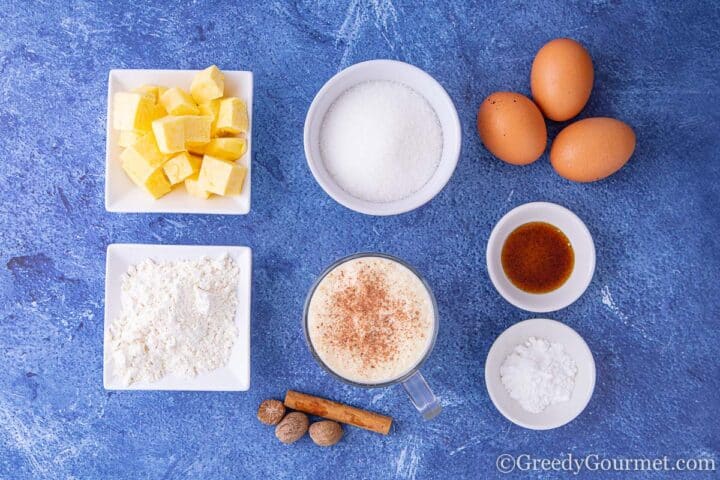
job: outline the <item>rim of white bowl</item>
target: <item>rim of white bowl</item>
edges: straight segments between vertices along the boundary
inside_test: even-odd
[[[519,426],[534,430],[547,430],[561,427],[576,419],[585,409],[591,400],[597,380],[597,372],[594,357],[586,341],[576,330],[560,321],[544,318],[535,318],[521,321],[507,328],[495,339],[486,357],[484,373],[486,389],[494,406],[505,418]],[[568,411],[562,403],[549,406],[542,412],[534,414],[524,411],[523,416],[533,418],[527,421],[512,413],[508,403],[517,401],[509,397],[499,377],[499,369],[506,357],[519,342],[530,336],[537,336],[562,343],[579,368],[578,375],[583,375],[580,387],[585,386],[583,392],[577,392],[578,384],[577,376],[573,396],[578,395],[579,401],[575,403],[575,410],[554,422],[547,419],[551,414],[548,409],[562,409],[563,413]],[[520,332],[535,328],[543,332],[538,335]],[[564,334],[566,341],[557,340],[558,334]],[[572,355],[568,350],[574,350],[580,355]],[[555,334],[546,334],[554,329]],[[508,340],[512,337],[518,337],[514,340]],[[508,344],[503,349],[502,343]]]
[[[315,96],[307,113],[304,126],[304,148],[307,164],[316,181],[327,194],[338,203],[354,211],[365,214],[379,216],[395,215],[411,211],[429,202],[446,186],[453,174],[460,156],[462,140],[462,132],[459,117],[453,101],[443,86],[427,72],[409,63],[387,59],[378,59],[357,63],[346,68],[337,73],[324,84]],[[334,100],[349,88],[364,81],[381,80],[392,80],[386,76],[380,76],[371,72],[379,68],[393,72],[392,79],[408,86],[424,97],[435,111],[443,133],[443,151],[437,169],[425,185],[411,195],[392,202],[371,202],[353,196],[339,187],[326,171],[322,158],[313,154],[313,138],[318,139],[321,126],[326,112]],[[436,95],[447,110],[449,116],[444,124],[433,102],[416,86],[421,82],[435,89]],[[360,75],[357,81],[335,92],[336,86],[351,75]],[[322,112],[320,104],[325,97],[334,93],[334,97]],[[364,72],[370,73],[362,78]]]
[[[537,313],[544,313],[556,311],[566,307],[578,300],[586,290],[593,278],[596,262],[596,252],[591,233],[583,221],[572,211],[560,205],[548,202],[531,202],[519,206],[506,213],[497,223],[490,234],[486,251],[486,264],[489,276],[495,288],[502,297],[513,305],[524,310]],[[508,235],[516,228],[523,224],[535,221],[547,222],[560,229],[570,240],[574,252],[575,260],[572,273],[565,283],[555,290],[541,294],[534,294],[523,291],[511,283],[503,270],[500,258],[503,245]]]

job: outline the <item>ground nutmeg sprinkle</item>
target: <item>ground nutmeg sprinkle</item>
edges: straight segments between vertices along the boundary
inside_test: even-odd
[[[364,264],[357,273],[356,281],[330,296],[329,312],[336,322],[336,328],[325,330],[325,340],[336,347],[351,351],[362,363],[364,369],[374,369],[379,362],[389,362],[394,360],[398,354],[403,340],[418,334],[423,335],[423,330],[420,326],[420,311],[408,302],[409,292],[404,295],[391,295],[386,274]]]

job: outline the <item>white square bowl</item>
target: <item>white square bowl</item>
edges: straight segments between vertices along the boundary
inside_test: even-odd
[[[118,144],[119,132],[112,128],[112,98],[116,92],[129,91],[144,84],[152,84],[169,87],[178,87],[188,90],[197,70],[164,70],[116,69],[110,71],[108,81],[106,145],[105,204],[107,212],[141,213],[183,213],[206,214],[246,214],[250,211],[251,191],[252,127],[253,73],[246,71],[223,71],[225,78],[225,96],[236,96],[244,100],[247,104],[250,127],[247,136],[248,144],[246,154],[238,161],[248,167],[247,176],[242,193],[237,196],[214,196],[207,200],[192,197],[180,187],[161,198],[156,200],[132,182],[122,169],[119,160],[121,148]]]
[[[103,382],[106,390],[175,390],[198,391],[248,391],[250,384],[250,318],[252,253],[250,247],[220,246],[148,245],[143,244],[112,244],[107,247],[106,268],[103,362]],[[121,289],[122,277],[131,265],[135,265],[149,258],[160,261],[173,261],[194,259],[206,256],[216,258],[225,254],[230,255],[237,264],[240,271],[237,294],[238,298],[238,306],[235,319],[238,334],[227,365],[211,372],[202,373],[193,378],[185,378],[169,375],[154,383],[140,382],[125,386],[113,374],[109,354],[109,326],[121,312]]]

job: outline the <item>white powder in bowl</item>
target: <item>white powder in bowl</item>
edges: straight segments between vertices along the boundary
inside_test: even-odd
[[[237,305],[238,266],[228,254],[216,259],[207,257],[191,260],[157,262],[149,259],[131,267],[123,277],[121,290],[122,312],[109,326],[109,349],[114,374],[126,385],[141,381],[154,382],[169,374],[190,378],[227,365],[238,332],[234,322]]]
[[[520,403],[523,409],[532,413],[538,413],[544,410],[547,406],[570,400],[574,386],[574,381],[577,371],[576,362],[566,353],[563,345],[558,343],[552,343],[546,340],[530,337],[527,341],[516,346],[511,354],[507,356],[500,369],[501,380],[511,397]]]
[[[379,203],[396,201],[409,196],[423,187],[435,173],[441,158],[443,140],[441,127],[436,113],[426,99],[414,90],[401,83],[389,81],[369,81],[353,86],[338,97],[328,110],[323,120],[320,135],[320,150],[324,165],[328,172],[342,189],[359,199]]]

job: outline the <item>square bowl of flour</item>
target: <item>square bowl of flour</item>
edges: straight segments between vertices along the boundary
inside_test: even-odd
[[[250,387],[250,317],[252,253],[250,247],[123,244],[112,244],[107,247],[106,270],[103,364],[103,381],[105,389],[112,390],[244,391]]]

